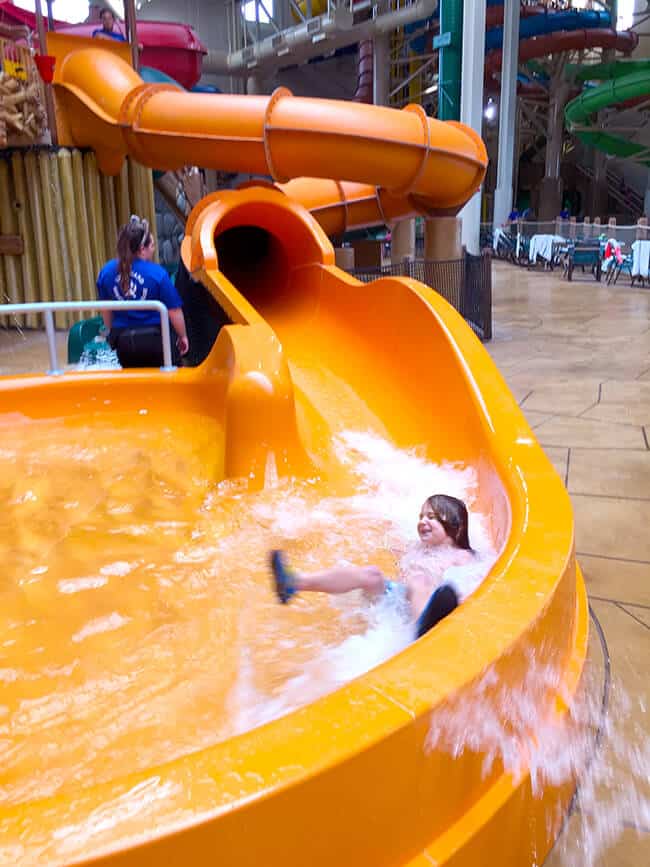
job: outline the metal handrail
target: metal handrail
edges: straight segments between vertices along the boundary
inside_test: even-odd
[[[0,315],[7,316],[31,313],[43,313],[47,338],[51,369],[46,372],[50,375],[62,375],[65,371],[58,367],[58,356],[56,342],[56,333],[53,313],[61,311],[132,310],[154,310],[160,313],[162,346],[163,354],[163,365],[160,369],[166,373],[176,369],[172,362],[171,341],[168,310],[162,302],[157,300],[125,301],[98,301],[66,302],[49,302],[6,304],[0,304]]]

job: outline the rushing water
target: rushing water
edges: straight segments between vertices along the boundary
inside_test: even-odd
[[[335,598],[305,594],[284,607],[275,601],[267,569],[268,549],[281,546],[304,571],[342,563],[375,563],[390,575],[423,557],[414,541],[418,509],[428,494],[445,492],[463,498],[471,509],[470,538],[486,571],[494,557],[484,517],[475,511],[476,477],[471,467],[437,465],[367,433],[349,432],[337,438],[336,452],[344,471],[323,479],[275,479],[270,466],[265,490],[253,493],[237,482],[216,481],[222,431],[204,418],[182,415],[172,423],[142,409],[125,418],[29,422],[18,416],[0,424],[0,554],[5,565],[0,612],[0,748],[2,752],[0,803],[13,806],[58,793],[78,795],[87,786],[200,749],[282,715],[356,677],[402,649],[412,638],[412,627],[386,602],[369,606],[357,592]],[[516,777],[530,767],[534,789],[580,776],[579,808],[591,818],[561,844],[567,866],[592,867],[626,820],[650,827],[649,741],[632,721],[633,703],[616,684],[610,689],[608,714],[603,716],[601,683],[590,682],[572,711],[570,734],[535,718],[538,690],[555,692],[562,673],[531,659],[526,680],[511,689],[488,670],[476,687],[474,700],[437,718],[427,746],[457,755],[468,748],[484,754],[486,774],[497,761]],[[96,810],[81,824],[62,825],[52,841],[31,832],[43,852],[76,853],[131,818],[173,816],[174,793],[151,778]],[[0,848],[0,863],[15,863],[27,857],[21,843]],[[594,741],[607,745],[602,757],[594,759]]]
[[[419,506],[429,493],[446,492],[465,498],[471,509],[476,481],[472,468],[434,465],[413,453],[403,453],[377,437],[352,432],[340,437],[335,446],[344,469],[330,479],[277,480],[255,494],[236,482],[213,482],[221,433],[204,420],[180,417],[176,428],[142,409],[125,419],[87,423],[75,419],[29,422],[17,417],[0,430],[0,495],[6,506],[0,518],[0,553],[8,567],[3,584],[0,677],[4,685],[0,722],[3,753],[0,804],[15,804],[113,778],[127,769],[140,770],[211,744],[288,712],[357,676],[406,646],[413,628],[386,605],[370,606],[357,592],[333,600],[320,594],[301,596],[289,606],[279,606],[271,589],[267,561],[269,548],[282,546],[303,570],[346,562],[375,563],[393,576],[404,551],[413,550]],[[473,514],[469,533],[488,566],[492,552],[481,515]]]
[[[516,781],[529,772],[534,797],[542,797],[545,788],[578,779],[578,790],[572,806],[581,813],[581,821],[572,823],[568,833],[561,835],[553,857],[564,867],[596,867],[625,827],[650,830],[650,739],[640,720],[646,712],[645,697],[631,697],[617,680],[610,680],[608,658],[603,662],[594,638],[578,695],[571,704],[567,725],[558,725],[551,706],[545,719],[539,712],[541,697],[558,695],[569,703],[570,696],[562,696],[562,671],[554,665],[541,664],[531,655],[524,680],[512,686],[501,681],[493,668],[488,669],[460,705],[451,703],[436,717],[428,738],[427,749],[441,749],[457,757],[467,750],[483,756],[484,772],[487,777],[494,765],[504,768]]]

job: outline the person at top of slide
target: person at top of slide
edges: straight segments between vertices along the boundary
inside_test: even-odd
[[[276,593],[281,603],[286,604],[299,592],[322,592],[340,595],[360,588],[369,599],[378,600],[384,593],[406,611],[416,622],[416,637],[420,637],[444,617],[456,608],[461,600],[461,593],[454,580],[459,570],[470,565],[476,556],[469,542],[467,509],[463,501],[451,496],[438,494],[429,497],[422,506],[417,526],[422,553],[437,553],[431,569],[424,568],[422,558],[407,569],[402,581],[391,581],[375,566],[358,566],[334,568],[316,573],[304,574],[293,571],[286,565],[283,553],[277,550],[271,552],[270,559]]]
[[[170,321],[177,336],[176,347],[181,357],[188,352],[189,344],[180,296],[164,268],[152,261],[154,250],[154,240],[147,220],[133,215],[127,224],[121,227],[118,237],[117,258],[110,261],[102,268],[97,280],[98,297],[102,300],[113,301],[128,301],[159,300],[168,308]],[[150,367],[161,366],[163,362],[160,314],[155,310],[135,309],[102,312],[105,327],[109,332],[109,343],[117,353],[120,364],[124,367]]]
[[[126,41],[125,37],[119,30],[115,30],[115,17],[113,11],[108,7],[103,7],[100,11],[100,19],[102,24],[102,28],[96,28],[92,33],[92,38],[106,38],[124,42]]]

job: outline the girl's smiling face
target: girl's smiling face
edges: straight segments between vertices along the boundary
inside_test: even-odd
[[[443,526],[438,519],[435,512],[427,501],[422,506],[417,527],[418,535],[420,539],[425,545],[433,547],[451,542]]]

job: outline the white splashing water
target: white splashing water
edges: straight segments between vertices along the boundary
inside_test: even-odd
[[[354,546],[350,540],[367,538],[370,534],[395,553],[402,573],[420,567],[441,573],[444,562],[435,552],[427,551],[417,542],[416,527],[420,506],[429,495],[443,493],[461,498],[469,507],[471,543],[478,555],[471,566],[457,569],[454,583],[463,586],[463,599],[482,582],[496,556],[484,516],[472,509],[477,485],[475,469],[454,464],[433,464],[415,451],[400,450],[386,440],[372,434],[348,431],[340,435],[334,443],[338,459],[350,468],[355,480],[351,494],[312,499],[309,482],[303,485],[276,479],[250,506],[250,512],[274,539],[302,540],[313,533],[339,537],[349,545],[335,565],[364,564],[352,559]],[[232,695],[232,735],[270,721],[312,701],[370,670],[406,647],[413,639],[413,622],[387,598],[370,605],[357,592],[329,599],[345,616],[363,615],[364,631],[350,636],[338,644],[322,646],[300,675],[287,681],[278,695],[266,696],[255,689],[253,668],[244,648],[236,686]],[[324,563],[319,548],[304,551],[301,568],[323,569],[335,563]],[[224,483],[223,495],[233,497],[232,483]],[[291,637],[285,640],[287,652],[291,653]],[[229,534],[226,544],[231,548],[234,538]]]
[[[427,742],[427,750],[442,750],[456,758],[468,751],[483,756],[483,771],[486,776],[497,766],[502,766],[518,782],[528,771],[534,796],[540,798],[545,788],[578,780],[577,802],[584,819],[558,840],[558,854],[565,867],[595,867],[611,845],[619,838],[625,826],[650,828],[650,738],[632,718],[634,709],[646,710],[641,700],[633,701],[619,683],[612,683],[608,693],[608,707],[604,708],[602,687],[594,673],[589,671],[580,694],[570,707],[566,725],[560,725],[551,710],[555,696],[568,703],[569,696],[563,695],[561,671],[556,665],[540,664],[532,655],[523,681],[513,686],[503,682],[494,668],[487,670],[463,703],[451,703],[435,716]],[[540,704],[545,698],[548,713],[540,715]]]
[[[104,340],[93,343],[89,346],[85,346],[76,368],[78,371],[93,370],[102,370],[121,369],[116,351],[111,348]]]
[[[233,735],[252,729],[280,717],[333,691],[370,670],[405,648],[413,638],[413,628],[400,614],[395,607],[383,602],[370,608],[368,614],[368,627],[365,632],[351,636],[339,644],[325,648],[318,658],[311,660],[304,668],[302,673],[286,682],[279,694],[269,697],[259,692],[254,686],[254,674],[246,650],[242,655],[237,683],[231,697],[231,704],[233,716]],[[291,650],[292,643],[290,639],[286,643],[287,652]]]

